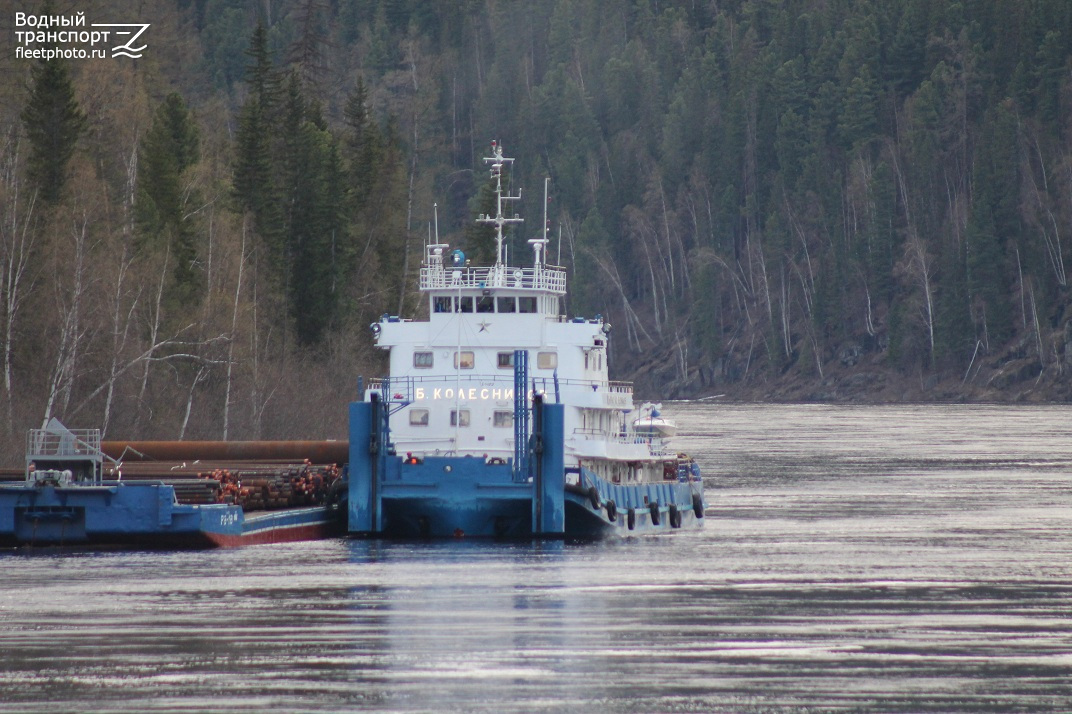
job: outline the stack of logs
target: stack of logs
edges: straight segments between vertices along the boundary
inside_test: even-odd
[[[323,504],[329,488],[340,477],[340,468],[335,464],[313,464],[308,459],[301,462],[265,460],[261,461],[244,460],[225,462],[127,462],[118,468],[105,463],[103,478],[107,480],[120,478],[125,481],[158,481],[174,486],[178,502],[191,504],[232,503],[243,506],[246,511],[267,510]]]
[[[307,461],[301,464],[283,464],[272,466],[255,466],[247,462],[235,467],[221,467],[207,473],[200,473],[199,478],[211,480],[220,485],[219,502],[236,503],[248,511],[323,504],[328,491],[328,487],[339,478],[339,468],[334,465],[314,465]]]

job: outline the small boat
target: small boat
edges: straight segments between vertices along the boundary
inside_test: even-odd
[[[640,410],[641,416],[633,420],[633,426],[636,433],[652,438],[669,439],[675,435],[677,430],[676,423],[662,416],[660,412],[661,405],[657,404],[645,403]]]
[[[0,546],[100,546],[190,548],[227,547],[325,538],[340,533],[338,511],[330,503],[252,513],[237,503],[182,503],[177,495],[178,484],[193,481],[123,480],[121,463],[107,457],[102,450],[99,429],[68,429],[54,418],[43,428],[28,432],[25,475],[23,481],[0,484]]]
[[[427,245],[418,283],[428,312],[427,320],[385,315],[371,327],[377,345],[389,352],[390,376],[370,380],[362,401],[351,404],[348,500],[348,529],[359,536],[412,538],[467,537],[593,539],[615,534],[662,533],[702,527],[705,507],[703,484],[695,461],[669,447],[674,426],[651,409],[637,419],[631,383],[610,380],[608,370],[610,324],[601,317],[567,317],[561,312],[566,291],[566,269],[547,263],[547,217],[541,237],[527,240],[532,250],[531,266],[508,264],[504,228],[524,219],[507,215],[503,205],[521,198],[503,193],[503,168],[512,161],[494,141],[488,162],[495,187],[496,213],[476,220],[495,229],[496,257],[491,265],[475,265],[460,251],[436,238]]]

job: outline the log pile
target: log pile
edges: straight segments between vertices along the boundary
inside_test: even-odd
[[[301,462],[259,461],[205,462],[127,462],[118,467],[106,464],[103,478],[110,480],[119,478],[124,481],[157,481],[174,486],[178,502],[191,504],[230,503],[241,505],[247,511],[268,510],[324,504],[330,486],[340,477],[340,468],[335,464],[314,464],[307,460]]]
[[[265,510],[323,504],[329,488],[339,477],[339,469],[335,464],[315,465],[307,461],[301,464],[291,464],[268,466],[246,464],[217,468],[210,472],[200,474],[199,478],[216,482],[220,487],[219,502],[234,503],[242,506],[246,511]]]

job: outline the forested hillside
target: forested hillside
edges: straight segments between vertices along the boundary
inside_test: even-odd
[[[510,182],[524,197],[513,256],[541,229],[543,178],[551,177],[551,255],[571,271],[570,314],[603,314],[613,323],[612,368],[646,396],[730,395],[822,399],[1072,399],[1072,313],[1067,268],[1072,218],[1072,4],[1064,0],[679,0],[462,0],[148,0],[117,10],[116,3],[55,1],[15,8],[28,15],[85,15],[89,22],[150,22],[143,58],[35,60],[18,56],[13,10],[0,20],[0,369],[3,373],[3,444],[21,454],[21,433],[47,415],[130,438],[341,437],[358,376],[384,372],[366,326],[383,313],[413,315],[420,307],[412,289],[436,203],[441,238],[480,254],[481,233],[469,225],[486,194],[483,158],[493,138],[518,159]]]

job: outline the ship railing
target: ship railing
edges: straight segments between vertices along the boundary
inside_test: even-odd
[[[457,389],[464,388],[467,395],[469,389],[487,388],[492,389],[501,387],[510,391],[510,395],[500,398],[513,399],[513,374],[504,370],[501,374],[450,374],[440,375],[370,378],[367,383],[367,388],[379,391],[385,401],[408,402],[428,398],[455,398]],[[602,388],[611,393],[631,395],[633,390],[632,382],[606,382],[598,380],[568,379],[558,378],[557,385],[560,392],[564,388],[581,388],[586,392],[596,392]],[[537,392],[554,396],[556,392],[556,378],[543,376],[530,379],[530,388]],[[441,389],[437,397],[417,392],[417,389]],[[449,396],[444,396],[446,389],[451,389]]]
[[[87,480],[98,485],[101,481],[104,455],[101,450],[101,435],[99,429],[67,429],[53,419],[47,428],[29,430],[27,434],[26,457],[26,482],[32,484],[43,478],[55,478],[65,486],[75,477],[80,483]],[[34,475],[41,471],[42,476]]]
[[[73,429],[60,432],[43,429],[33,429],[28,432],[26,453],[29,458],[61,458],[65,457],[80,458],[99,458],[101,454],[101,437],[99,429]]]
[[[566,295],[566,272],[564,268],[556,266],[544,266],[524,268],[505,266],[482,267],[425,265],[420,270],[419,286],[421,290],[511,288],[545,291],[560,295]]]
[[[617,445],[647,445],[653,457],[660,458],[672,456],[676,453],[670,447],[669,440],[662,438],[647,436],[626,432],[609,433],[600,429],[588,428],[575,428],[572,433],[577,437],[590,441],[601,441]]]

